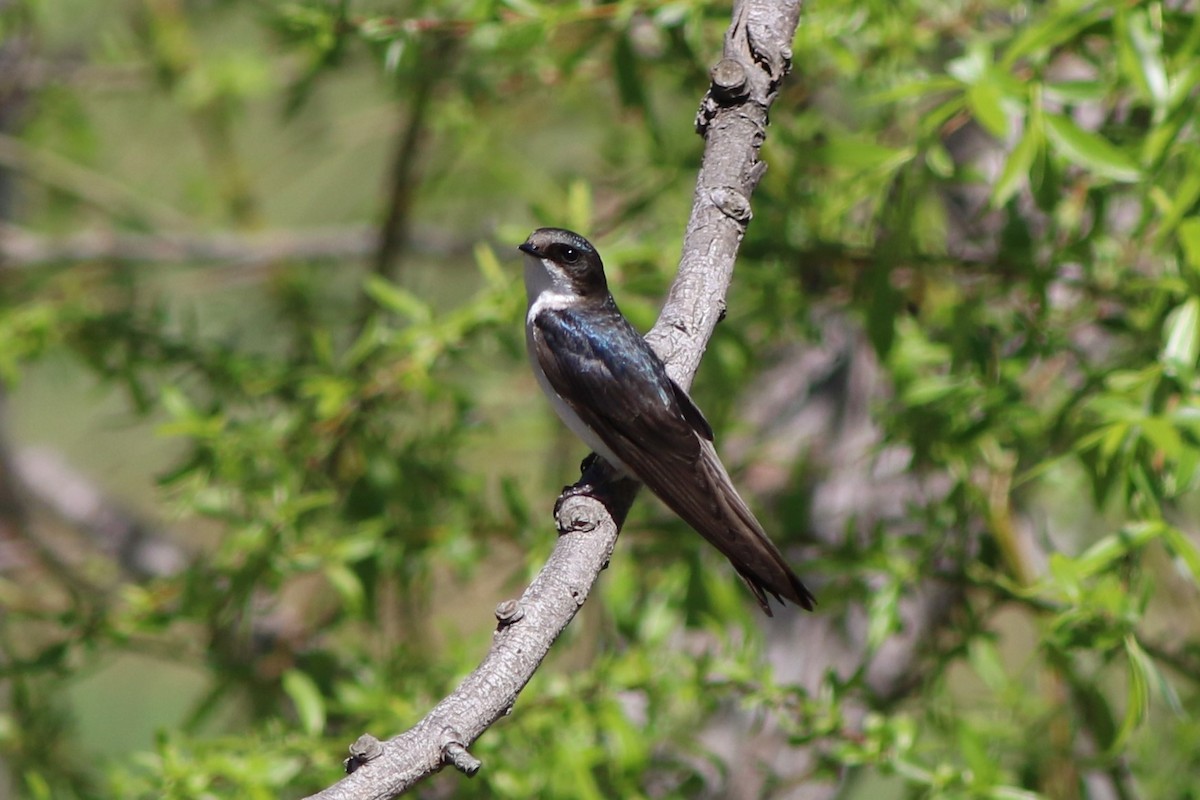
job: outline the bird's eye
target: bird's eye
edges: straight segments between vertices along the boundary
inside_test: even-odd
[[[580,252],[575,248],[568,246],[562,246],[559,255],[561,261],[568,264],[574,264],[578,262],[580,257]]]

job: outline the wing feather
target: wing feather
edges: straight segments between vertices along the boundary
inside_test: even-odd
[[[538,360],[552,388],[640,481],[730,560],[768,614],[767,592],[811,610],[814,599],[796,576],[735,489],[712,444],[712,428],[686,392],[669,378],[660,359],[614,307],[600,319],[590,314],[586,323],[570,308],[543,309],[531,322]]]

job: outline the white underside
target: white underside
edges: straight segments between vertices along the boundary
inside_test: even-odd
[[[537,359],[533,333],[532,321],[541,310],[565,307],[573,298],[566,280],[539,258],[526,253],[524,273],[528,304],[526,326],[527,352],[533,372],[541,389],[550,401],[556,414],[576,436],[613,466],[627,474],[632,474],[621,460],[617,458],[594,431],[581,419],[564,399],[554,390]]]

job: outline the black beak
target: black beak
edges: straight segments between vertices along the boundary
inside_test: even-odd
[[[536,246],[528,242],[518,245],[518,249],[526,253],[540,258],[541,254]]]

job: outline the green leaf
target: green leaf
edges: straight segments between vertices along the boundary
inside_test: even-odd
[[[1029,179],[1035,159],[1042,146],[1043,136],[1040,124],[1035,124],[1032,114],[1023,135],[1009,156],[999,177],[994,186],[991,199],[992,208],[1003,207],[1024,182]]]
[[[1141,424],[1142,437],[1161,453],[1163,457],[1173,461],[1180,457],[1184,448],[1184,444],[1178,429],[1167,420],[1160,417],[1146,417]]]
[[[966,92],[967,104],[974,117],[986,130],[998,139],[1003,140],[1008,134],[1008,116],[1003,108],[1004,96],[999,86],[985,78],[971,85]]]
[[[973,85],[984,78],[992,63],[992,54],[990,48],[976,40],[963,55],[947,62],[945,69],[947,73],[967,85]]]
[[[1193,583],[1200,585],[1200,550],[1192,540],[1181,531],[1172,526],[1165,526],[1162,537],[1165,545],[1175,559],[1189,572]]]
[[[991,639],[979,637],[971,641],[968,647],[968,659],[974,670],[987,687],[994,692],[999,692],[1009,685],[1010,681],[997,648]]]
[[[317,686],[307,674],[298,670],[293,669],[286,671],[282,677],[282,687],[294,705],[302,728],[309,735],[318,735],[322,733],[325,725],[326,716],[324,700]]]
[[[1161,35],[1152,30],[1146,9],[1139,9],[1120,14],[1116,17],[1118,58],[1123,70],[1132,78],[1132,82],[1157,109],[1165,108],[1168,97],[1168,80],[1161,53],[1162,45]]]
[[[877,264],[871,269],[869,278],[871,289],[871,294],[867,325],[867,332],[872,345],[880,357],[887,357],[895,340],[897,316],[902,306],[903,298],[889,280],[890,271],[886,264]]]
[[[641,60],[631,41],[628,34],[618,36],[614,44],[612,58],[613,71],[620,101],[623,107],[637,112],[655,144],[659,145],[662,138],[647,90],[648,81],[641,66]]]
[[[1071,163],[1084,168],[1100,176],[1123,182],[1135,182],[1141,178],[1141,173],[1134,161],[1122,151],[1099,135],[1082,130],[1067,117],[1055,114],[1044,114],[1046,135],[1056,151]]]
[[[891,583],[882,590],[873,594],[869,606],[868,615],[867,648],[869,652],[875,652],[888,636],[899,629],[900,621],[898,616],[899,584]]]
[[[575,180],[569,185],[567,198],[566,217],[571,229],[584,231],[592,229],[593,223],[593,203],[591,186],[584,180]]]
[[[890,148],[872,141],[844,137],[832,141],[825,145],[816,149],[813,154],[815,160],[828,166],[867,171],[877,170],[884,173],[892,172],[910,161],[916,152],[914,147]]]
[[[1194,374],[1197,361],[1200,356],[1200,297],[1192,296],[1168,315],[1164,325],[1164,344],[1159,359],[1166,375],[1187,379]]]
[[[1110,91],[1108,83],[1095,80],[1079,80],[1077,81],[1062,81],[1045,84],[1043,88],[1044,97],[1054,102],[1067,105],[1083,103],[1094,103],[1103,101]]]
[[[944,146],[938,143],[933,143],[925,150],[925,162],[930,171],[940,178],[950,178],[954,173],[956,168],[952,157]]]
[[[1115,753],[1124,747],[1129,737],[1144,720],[1149,711],[1150,692],[1151,686],[1155,686],[1168,705],[1173,707],[1179,703],[1174,689],[1158,669],[1153,661],[1141,647],[1134,635],[1128,635],[1124,641],[1129,670],[1129,682],[1126,700],[1126,713],[1117,737],[1109,749],[1109,753]]]
[[[1103,537],[1074,560],[1074,575],[1080,578],[1092,576],[1107,570],[1111,564],[1127,555],[1140,549],[1163,533],[1165,526],[1157,521],[1139,524],[1132,524],[1122,529],[1116,534]]]
[[[1186,265],[1200,278],[1200,217],[1191,217],[1181,222],[1176,232],[1176,236],[1184,256]]]
[[[324,575],[341,600],[347,611],[352,614],[360,615],[365,604],[365,593],[362,583],[356,573],[350,569],[343,563],[330,563],[324,567]]]
[[[864,98],[864,102],[871,105],[885,105],[915,98],[923,98],[937,94],[961,89],[961,82],[942,75],[924,76],[904,81],[888,88],[868,95]]]
[[[527,501],[518,482],[513,476],[505,475],[500,480],[501,495],[506,509],[513,521],[516,528],[520,529],[530,524],[531,516]]]
[[[428,324],[433,318],[432,309],[415,295],[385,279],[372,274],[364,281],[364,291],[381,307],[417,324]]]
[[[499,261],[493,248],[485,242],[476,243],[474,250],[475,262],[481,274],[490,287],[502,287],[508,285],[510,281]]]
[[[1026,790],[1011,786],[998,786],[988,790],[987,797],[991,800],[1045,800],[1044,795],[1031,791]]]
[[[901,396],[902,401],[906,406],[915,407],[935,403],[955,393],[964,387],[965,383],[960,379],[938,375],[931,375],[916,379],[906,387]]]
[[[1058,5],[1050,15],[1023,28],[1003,54],[999,62],[1002,68],[1010,69],[1020,60],[1028,58],[1037,61],[1043,61],[1049,57],[1057,46],[1074,38],[1083,30],[1112,12],[1103,4],[1092,4],[1084,0],[1075,0]]]
[[[32,770],[26,770],[23,775],[27,796],[31,800],[50,800],[54,797],[54,793],[46,780],[39,772]]]
[[[1159,241],[1163,241],[1175,231],[1185,217],[1193,211],[1200,196],[1200,153],[1193,153],[1183,170],[1183,174],[1169,203],[1159,203],[1162,207],[1162,219],[1158,226]]]
[[[1169,86],[1168,105],[1173,109],[1183,107],[1188,104],[1184,110],[1191,113],[1190,101],[1198,84],[1200,84],[1200,65],[1195,58],[1195,52],[1193,48],[1192,56],[1182,68],[1177,70],[1170,78]],[[1194,33],[1192,37],[1194,43],[1198,38]],[[1189,113],[1187,118],[1191,119],[1191,114]]]
[[[1175,152],[1181,142],[1187,138],[1181,135],[1185,127],[1190,127],[1194,121],[1193,111],[1189,106],[1172,112],[1163,121],[1156,121],[1142,137],[1138,159],[1147,172],[1157,170],[1170,154]],[[1168,177],[1175,177],[1168,172]]]

